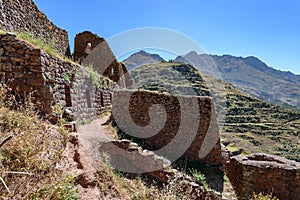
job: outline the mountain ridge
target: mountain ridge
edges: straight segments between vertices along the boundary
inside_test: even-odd
[[[212,62],[207,62],[208,59],[211,59],[222,76],[223,80],[232,84],[236,87],[244,91],[261,99],[278,104],[288,104],[300,108],[300,75],[296,75],[290,72],[280,71],[268,66],[264,62],[253,56],[245,57],[238,57],[230,55],[224,55],[220,56],[214,55],[198,54],[195,52],[191,52],[187,54],[176,58],[175,61],[189,63],[200,69],[205,73],[214,76],[204,69],[209,69],[213,66]]]
[[[227,54],[223,55],[197,54],[199,53],[192,51],[185,55],[181,55],[175,58],[173,62],[189,63],[205,74],[218,78],[222,77],[223,80],[231,84],[245,92],[266,101],[292,108],[300,108],[300,76],[288,71],[283,71],[272,68],[255,56],[239,57]],[[161,57],[160,61],[157,59],[153,59],[152,54],[149,53],[145,52],[138,52],[132,55],[125,60],[124,61],[125,65],[130,69],[147,64],[153,64],[164,61]],[[220,73],[220,75],[216,75],[216,71]],[[136,61],[142,56],[143,59]]]

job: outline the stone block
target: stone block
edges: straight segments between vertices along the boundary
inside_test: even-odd
[[[238,198],[238,199],[245,200],[249,199],[253,193],[259,194],[260,193],[267,194],[271,194],[275,196],[281,200],[298,200],[300,196],[300,163],[293,161],[277,156],[265,154],[255,154],[248,156],[243,156],[241,155],[233,157],[229,161],[225,163],[225,170],[226,174],[229,178]]]

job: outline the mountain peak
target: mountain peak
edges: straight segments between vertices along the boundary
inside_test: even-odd
[[[133,54],[132,53],[132,57],[133,55],[137,55],[150,56],[151,54],[143,50],[140,50],[140,51]]]
[[[165,60],[157,54],[152,54],[147,52],[143,50],[140,51],[133,54],[123,61],[123,62],[129,70],[131,69],[142,65],[151,64],[162,62]]]
[[[198,56],[198,53],[196,51],[192,51],[187,54],[185,55],[188,56]]]

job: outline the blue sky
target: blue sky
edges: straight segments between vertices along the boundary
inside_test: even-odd
[[[265,62],[270,66],[275,68],[300,74],[300,1],[296,0],[180,0],[105,0],[88,0],[84,1],[70,0],[34,0],[38,6],[55,24],[69,32],[71,45],[76,34],[85,30],[89,30],[105,38],[109,38],[118,33],[137,28],[150,27],[158,27],[170,29],[180,32],[190,37],[198,42],[208,53],[220,55],[227,54],[238,56],[256,56]]]

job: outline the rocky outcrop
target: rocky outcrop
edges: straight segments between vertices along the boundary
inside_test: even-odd
[[[55,25],[47,18],[45,14],[41,12],[32,0],[0,0],[0,29],[5,30],[3,31],[29,32],[43,39],[47,43],[52,44],[58,53],[64,56],[69,56],[70,54],[68,35],[67,31],[63,30]]]
[[[225,164],[225,171],[230,180],[238,198],[239,199],[246,200],[255,193],[271,194],[275,196],[281,200],[298,200],[300,196],[300,163],[276,156],[264,154],[254,154],[249,156],[239,156],[233,157],[230,161]]]

